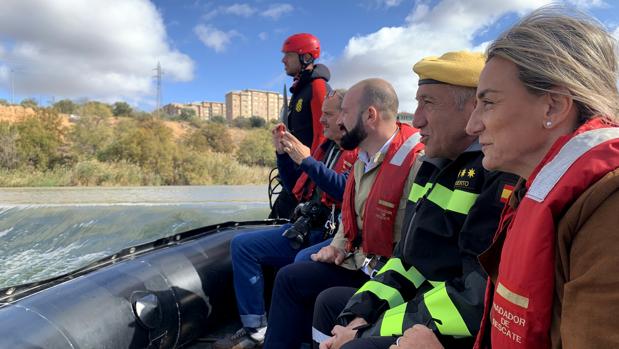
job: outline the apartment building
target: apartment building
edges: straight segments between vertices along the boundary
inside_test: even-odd
[[[222,102],[213,102],[203,101],[201,102],[195,102],[183,104],[179,103],[171,103],[164,106],[162,108],[163,111],[170,115],[180,115],[183,109],[189,109],[194,110],[196,117],[202,120],[211,120],[214,116],[226,117],[226,105]]]
[[[283,102],[283,98],[279,93],[268,91],[246,89],[241,91],[232,91],[226,94],[225,98],[226,110],[226,119],[230,122],[234,119],[240,117],[246,117],[257,116],[263,118],[267,121],[278,119]]]

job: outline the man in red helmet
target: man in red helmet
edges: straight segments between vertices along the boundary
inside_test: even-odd
[[[329,69],[324,64],[316,64],[315,60],[320,57],[320,44],[318,39],[310,33],[298,33],[287,38],[284,42],[282,48],[284,55],[282,59],[286,73],[295,79],[290,89],[292,94],[286,115],[284,120],[290,133],[311,149],[311,153],[325,141],[323,134],[323,128],[319,120],[322,113],[322,104],[330,87],[327,83],[330,77]],[[278,217],[289,218],[297,203],[291,193],[283,189],[275,203],[269,218],[274,218]]]

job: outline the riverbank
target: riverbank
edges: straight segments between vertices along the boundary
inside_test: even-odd
[[[275,157],[268,125],[236,127],[217,122],[193,119],[189,121],[174,121],[149,114],[118,117],[98,114],[86,114],[72,118],[51,108],[29,108],[10,106],[0,110],[0,187],[46,187],[93,186],[228,185],[267,184],[269,171],[275,166]],[[106,105],[96,102],[88,102],[105,111]]]
[[[111,163],[90,160],[77,163],[72,167],[65,166],[47,170],[25,169],[0,169],[0,187],[72,187],[95,186],[111,187],[126,186],[157,186],[166,185],[164,178],[157,173],[127,162]],[[266,167],[244,165],[223,154],[213,153],[208,157],[203,169],[195,169],[191,174],[180,168],[178,175],[184,178],[182,183],[174,183],[174,185],[234,185],[267,184],[270,168]]]

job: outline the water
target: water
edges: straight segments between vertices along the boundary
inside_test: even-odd
[[[203,226],[226,221],[236,221],[262,219],[268,215],[268,205],[266,186],[248,186],[137,187],[107,188],[0,188],[0,288],[43,279],[71,271],[129,246],[155,240],[165,236]]]

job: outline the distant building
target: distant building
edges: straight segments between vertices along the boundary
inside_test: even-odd
[[[401,112],[397,114],[397,117],[398,121],[405,123],[412,124],[414,116],[414,114],[412,113],[405,112]]]
[[[257,116],[263,118],[267,121],[275,120],[279,118],[280,112],[283,102],[283,98],[279,93],[267,91],[253,90],[247,89],[240,91],[234,91],[227,93],[225,97],[226,111],[226,119],[230,122],[234,119],[240,117],[248,117]]]
[[[203,101],[201,102],[195,102],[183,104],[179,103],[171,103],[166,105],[162,107],[162,110],[169,115],[176,116],[180,115],[183,109],[189,109],[194,110],[196,117],[202,120],[211,120],[214,116],[226,117],[226,105],[222,102],[213,102]]]

